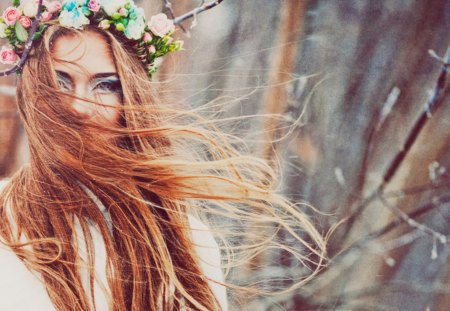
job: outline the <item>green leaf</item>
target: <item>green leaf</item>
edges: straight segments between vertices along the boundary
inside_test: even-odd
[[[13,0],[12,4],[13,4],[14,7],[19,7],[20,5],[20,0]]]
[[[28,38],[28,33],[25,29],[20,23],[18,20],[15,24],[15,33],[18,40],[25,43]]]
[[[37,40],[41,38],[42,37],[42,33],[40,32],[35,32],[33,38],[33,40]]]
[[[48,26],[48,25],[43,24],[39,26],[39,30],[38,31],[42,33]]]

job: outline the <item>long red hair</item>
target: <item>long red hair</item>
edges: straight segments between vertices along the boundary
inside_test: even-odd
[[[274,192],[277,182],[276,175],[265,161],[245,154],[238,139],[221,133],[209,122],[193,112],[184,111],[159,103],[153,92],[156,86],[148,80],[144,66],[135,55],[133,46],[129,46],[109,33],[92,27],[85,30],[98,32],[110,46],[123,88],[122,127],[108,128],[93,124],[83,124],[67,106],[68,95],[59,92],[52,60],[51,44],[59,36],[67,35],[76,37],[79,31],[54,25],[46,30],[42,39],[36,43],[31,56],[24,68],[18,84],[18,107],[28,136],[31,161],[16,174],[0,197],[0,240],[13,249],[19,258],[32,270],[40,274],[52,301],[58,310],[91,310],[90,300],[95,294],[85,292],[78,270],[80,245],[76,243],[76,223],[81,226],[87,251],[91,286],[95,276],[93,265],[93,244],[89,229],[90,224],[99,228],[105,244],[107,255],[107,275],[115,310],[179,310],[183,301],[188,310],[220,310],[219,305],[201,271],[190,236],[187,213],[223,217],[255,226],[269,225],[275,228],[286,228],[306,249],[321,256],[325,250],[320,236],[301,211]],[[251,258],[268,247],[283,247],[272,241],[264,229],[245,247],[236,247],[227,243],[226,232],[222,229],[215,232],[224,238],[222,245],[225,250],[244,250],[246,255],[240,255],[235,258]],[[111,218],[110,224],[83,187],[93,192],[107,209]],[[306,242],[297,229],[308,235],[310,242]],[[158,306],[158,298],[171,297]],[[302,260],[308,258],[291,249]],[[235,237],[242,233],[231,230]]]

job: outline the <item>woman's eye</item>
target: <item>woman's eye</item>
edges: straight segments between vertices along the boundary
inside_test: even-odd
[[[104,81],[100,82],[95,85],[94,90],[101,93],[121,93],[122,91],[122,89],[120,81],[114,81],[116,80],[112,81]]]
[[[72,86],[71,83],[62,77],[58,77],[58,79],[57,79],[60,90],[64,91],[68,91],[72,90]]]

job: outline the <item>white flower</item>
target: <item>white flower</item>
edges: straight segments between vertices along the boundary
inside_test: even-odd
[[[30,1],[32,2],[27,2],[23,7],[23,14],[28,17],[35,17],[37,13],[38,7],[38,5],[33,2],[35,1]]]
[[[148,24],[149,29],[153,32],[152,33],[158,36],[162,37],[171,32],[175,29],[175,24],[174,26],[173,20],[168,19],[168,17],[163,13],[161,13],[154,16],[152,16],[150,21]]]
[[[107,20],[103,20],[99,23],[98,27],[105,30],[109,29],[110,27],[111,22]]]
[[[125,36],[130,39],[138,40],[142,38],[145,28],[146,25],[144,19],[140,18],[139,18],[135,20],[129,20],[129,22],[124,32]]]
[[[7,25],[3,23],[0,23],[0,38],[6,38],[7,36],[5,32],[6,28],[7,30]]]
[[[85,3],[86,5],[86,0],[76,0],[77,4],[80,6],[84,5]]]
[[[130,0],[104,0],[100,2],[102,3],[101,4],[106,13],[110,16],[111,16],[115,13],[121,8],[125,6],[129,1]]]
[[[78,29],[82,27],[84,25],[86,25],[90,23],[89,19],[84,15],[81,8],[76,8],[71,11],[63,10],[62,10],[60,15],[59,18],[59,23],[63,26],[70,27]]]

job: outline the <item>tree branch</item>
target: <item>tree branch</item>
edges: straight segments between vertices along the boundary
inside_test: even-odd
[[[197,15],[218,5],[224,1],[225,0],[213,0],[208,2],[202,1],[202,2],[199,6],[192,10],[178,17],[174,17],[174,24],[177,25],[191,18],[196,18]]]
[[[447,239],[445,235],[438,232],[421,223],[417,222],[417,221],[410,217],[400,209],[397,207],[389,203],[384,197],[380,196],[379,198],[381,202],[393,212],[399,218],[409,225],[409,226],[417,229],[432,236],[437,239],[443,244],[447,243]]]
[[[41,19],[42,11],[42,6],[43,0],[38,0],[38,9],[36,17],[32,24],[27,41],[25,45],[24,50],[22,56],[20,60],[16,65],[11,68],[7,70],[3,71],[0,72],[0,77],[2,77],[10,75],[16,72],[21,69],[25,62],[28,57],[30,51],[32,47],[33,40],[34,34],[35,34],[38,27],[38,25]]]
[[[331,260],[335,262],[341,258],[341,260],[349,253],[358,249],[364,248],[367,244],[374,240],[379,238],[388,233],[402,224],[409,224],[400,218],[396,218],[382,228],[370,233],[366,236],[352,244],[350,247],[340,253]],[[433,210],[440,205],[445,204],[450,202],[450,192],[444,194],[433,199],[432,201],[425,204],[410,212],[404,214],[410,219],[416,219],[421,216]]]
[[[442,63],[442,67],[434,88],[425,104],[422,112],[410,131],[401,149],[396,155],[383,176],[383,179],[380,185],[352,211],[351,215],[348,220],[351,223],[355,221],[368,204],[380,194],[381,194],[400,167],[408,153],[420,134],[426,123],[431,117],[445,89],[447,81],[447,78],[450,66],[450,45],[449,45],[443,58],[438,58]]]
[[[168,12],[171,19],[176,19],[175,14],[173,10],[173,6],[170,0],[164,0],[164,5]],[[182,25],[178,25],[184,33],[187,33],[187,31]]]
[[[398,170],[400,166],[421,132],[426,123],[431,117],[443,92],[446,85],[448,73],[450,65],[450,44],[443,59],[443,65],[435,86],[424,107],[423,111],[411,130],[405,141],[402,149],[397,154],[383,177],[383,181],[379,188],[381,191],[386,186]]]

